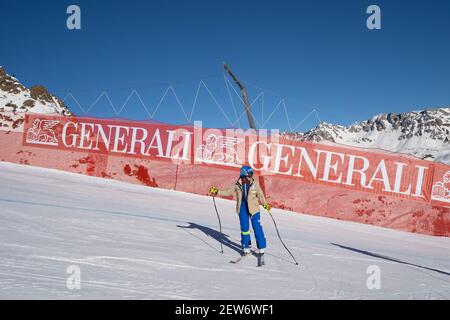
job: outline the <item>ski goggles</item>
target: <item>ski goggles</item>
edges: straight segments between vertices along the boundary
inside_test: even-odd
[[[253,176],[253,172],[241,171],[240,173],[240,177],[245,177],[249,178]]]

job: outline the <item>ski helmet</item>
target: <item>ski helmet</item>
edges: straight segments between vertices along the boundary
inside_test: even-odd
[[[253,175],[253,171],[251,167],[247,166],[242,166],[240,170],[240,177],[246,177],[251,176]]]

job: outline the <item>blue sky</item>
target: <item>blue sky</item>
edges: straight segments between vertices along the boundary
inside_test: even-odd
[[[286,101],[291,127],[295,127],[313,108],[317,109],[321,120],[347,125],[383,112],[399,112],[450,105],[450,0],[414,1],[369,1],[357,0],[335,1],[239,1],[235,0],[183,1],[48,1],[0,0],[0,35],[1,39],[0,64],[27,85],[43,84],[62,99],[71,91],[84,108],[88,108],[105,89],[116,108],[121,108],[134,87],[152,113],[168,86],[172,84],[179,100],[190,115],[199,82],[201,78],[235,126],[246,126],[245,117],[238,123],[223,78],[222,62],[226,61],[247,86],[252,100],[264,90],[264,115],[261,110],[261,99],[253,106],[256,120],[267,119],[275,106],[282,98]],[[202,87],[191,120],[203,120],[205,126],[216,127],[232,126]],[[153,117],[157,120],[172,123],[187,123],[174,95],[169,94]],[[366,8],[371,4],[380,5],[382,17],[382,30],[369,31],[366,27]],[[69,31],[66,27],[66,7],[75,3],[81,7],[82,30]],[[134,95],[120,115],[125,118],[149,119]],[[279,107],[265,127],[285,130],[289,128],[283,108]],[[88,115],[110,117],[114,114],[103,96]],[[297,128],[304,131],[317,124],[317,118],[312,116]],[[65,101],[76,114],[83,114],[72,99]],[[235,96],[234,102],[240,113],[243,108]]]

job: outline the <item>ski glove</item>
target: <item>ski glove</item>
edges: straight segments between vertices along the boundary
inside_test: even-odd
[[[264,204],[263,207],[265,209],[268,211],[272,210],[271,209],[271,206],[268,204]]]
[[[215,196],[215,194],[216,196],[219,190],[214,186],[211,186],[209,190],[209,192],[210,194]]]

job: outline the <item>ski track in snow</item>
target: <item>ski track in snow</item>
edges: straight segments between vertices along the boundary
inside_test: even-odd
[[[265,266],[258,269],[256,257],[251,256],[236,264],[228,263],[238,257],[239,237],[239,224],[233,201],[216,199],[225,235],[222,239],[225,254],[220,254],[219,229],[211,197],[147,187],[52,170],[0,162],[0,299],[313,299],[450,299],[450,239],[414,234],[365,225],[272,209],[285,242],[300,263],[297,267],[279,241],[272,223],[267,214],[262,214],[262,221],[268,242]],[[72,265],[80,266],[81,273],[81,290],[66,289],[67,268]],[[369,290],[366,285],[368,275],[366,271],[369,265],[378,265],[381,271],[381,290]]]

